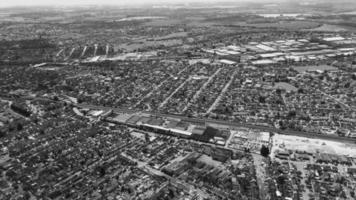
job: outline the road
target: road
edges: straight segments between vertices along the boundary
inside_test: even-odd
[[[155,92],[159,89],[173,77],[171,76],[167,78],[163,81],[151,91],[138,102],[131,108],[136,108],[138,106],[145,100],[148,98]],[[179,71],[177,75],[179,75],[186,70],[187,70],[188,67],[185,67],[185,68],[180,71]],[[150,108],[149,110],[151,110]]]
[[[73,48],[72,49],[69,54],[67,58],[64,60],[66,60],[70,59],[72,55],[76,49],[75,47]]]
[[[221,100],[222,98],[225,94],[232,83],[237,72],[236,69],[233,74],[232,74],[230,79],[228,83],[227,83],[223,89],[220,94],[215,101],[210,107],[206,113],[207,114],[211,113],[217,106]]]
[[[95,47],[94,52],[94,58],[96,56],[98,48],[98,44],[95,44],[94,47]]]
[[[269,198],[265,196],[268,195],[269,197],[267,189],[268,191],[268,189],[265,181],[267,180],[266,171],[265,169],[266,165],[264,159],[261,155],[256,154],[252,154],[253,159],[256,167],[256,176],[259,189],[260,193],[260,199],[263,200],[267,199]]]
[[[191,79],[190,77],[188,78],[177,88],[176,89],[173,93],[169,96],[160,104],[159,109],[164,107],[174,95],[175,94],[182,88],[183,88],[184,85],[188,83]]]
[[[110,49],[109,44],[107,44],[106,47],[105,53],[106,51],[105,56],[107,57],[109,53],[109,47]]]
[[[192,102],[196,102],[201,93],[213,79],[222,69],[223,68],[219,68],[213,75],[208,78],[208,79],[203,85],[196,93],[193,97],[192,99],[186,106],[183,110],[182,112],[184,113],[187,109],[191,106]]]
[[[64,52],[64,49],[61,49],[56,55],[56,57],[59,57],[62,52]]]
[[[337,103],[341,104],[342,105],[348,109],[354,111],[354,109],[350,107],[350,106],[336,98],[320,90],[316,90],[319,92],[325,96],[326,96],[332,99]]]
[[[85,46],[82,52],[80,57],[83,57],[85,54],[88,47],[89,46]]]
[[[114,108],[110,107],[98,106],[83,104],[75,105],[81,108],[95,109],[100,110],[112,110],[115,112],[133,113],[138,112],[164,117],[176,118],[193,123],[200,124],[215,124],[228,126],[231,128],[236,128],[243,127],[261,130],[262,131],[272,132],[287,135],[299,136],[304,137],[319,139],[324,139],[328,140],[352,143],[356,143],[356,138],[341,137],[333,135],[326,135],[315,133],[290,130],[281,130],[274,127],[270,127],[258,125],[249,124],[234,122],[218,120],[211,119],[207,119],[191,118],[179,115],[170,114],[166,114],[155,112],[142,111],[138,110],[133,110],[122,108]]]

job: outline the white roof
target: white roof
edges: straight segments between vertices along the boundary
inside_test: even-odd
[[[164,130],[170,130],[161,126],[152,125],[148,124],[142,124],[145,126],[154,128]]]
[[[222,49],[217,49],[217,55],[218,53],[227,54],[236,55],[240,54],[240,52],[232,50],[231,50],[224,48],[220,48]]]
[[[345,51],[355,51],[356,49],[356,48],[340,48],[337,50],[342,51],[344,52]]]
[[[39,67],[41,67],[47,65],[47,63],[39,63],[41,64],[37,64],[33,65],[34,68]]]
[[[76,114],[80,116],[84,116],[83,113],[82,113],[77,109],[79,108],[74,107],[73,110]]]
[[[193,134],[190,132],[177,129],[168,129],[164,127],[160,126],[153,125],[147,124],[142,124],[145,126],[154,128],[168,131],[172,131],[171,132],[183,135],[186,135],[189,136]]]
[[[225,145],[225,142],[220,140],[216,142],[216,144],[221,145]]]
[[[236,62],[229,60],[223,59],[219,61],[222,62],[220,63],[226,64],[233,65],[231,64],[236,64]]]
[[[231,45],[229,46],[227,46],[227,48],[232,50],[237,51],[241,50],[241,48],[237,46]]]
[[[90,62],[97,62],[100,58],[100,56],[96,56],[91,58],[87,61]]]
[[[277,62],[272,60],[266,59],[261,60],[253,61],[252,64],[256,65],[271,64],[275,63]]]
[[[178,134],[185,135],[189,136],[193,134],[190,132],[177,129],[168,129],[171,131]]]
[[[256,46],[256,47],[265,51],[275,51],[275,49],[271,47],[261,44],[257,45]]]
[[[223,52],[225,52],[232,55],[239,55],[240,53],[240,52],[232,50],[226,50]]]
[[[323,38],[324,41],[338,41],[345,40],[345,38],[338,36],[334,37],[331,37]]]
[[[89,113],[89,114],[96,117],[100,115],[105,111],[102,110],[94,110]]]
[[[268,58],[280,56],[284,55],[284,53],[278,52],[274,53],[270,53],[262,54],[259,55],[264,58]]]
[[[77,104],[78,102],[77,98],[68,96],[66,95],[67,98],[73,103]]]

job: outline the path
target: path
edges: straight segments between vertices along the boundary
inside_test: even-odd
[[[96,56],[98,47],[98,44],[95,44],[94,47],[95,47],[94,52],[94,58]]]
[[[182,88],[183,88],[184,85],[191,80],[191,77],[187,78],[178,88],[177,87],[175,91],[162,102],[158,108],[159,109],[165,106],[174,95]]]
[[[210,107],[206,113],[204,114],[208,114],[210,113],[216,108],[218,104],[229,88],[232,83],[237,72],[236,69],[233,74],[231,76],[230,80],[225,86],[215,101]]]
[[[130,107],[130,109],[135,108],[139,105],[146,99],[150,97],[153,93],[154,92],[161,88],[171,77],[171,76],[169,77],[163,81],[151,91],[146,95],[138,102],[134,105],[135,106]],[[186,66],[185,68],[180,71],[179,71],[177,75],[179,75],[188,68]]]
[[[184,113],[189,107],[190,107],[193,102],[197,102],[196,101],[200,95],[201,93],[213,79],[222,69],[223,68],[219,68],[214,74],[209,77],[209,78],[203,85],[196,93],[193,97],[191,102],[190,100],[189,102],[183,110]]]
[[[88,47],[86,45],[83,49],[82,53],[80,57],[83,57],[85,54]]]

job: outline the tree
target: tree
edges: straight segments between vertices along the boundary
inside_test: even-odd
[[[338,104],[336,104],[335,107],[335,109],[341,109],[342,107]]]
[[[356,73],[352,74],[351,78],[354,80],[356,80],[356,74],[354,74]]]
[[[277,87],[276,92],[279,96],[282,92],[282,90],[278,88]]]
[[[351,84],[350,82],[347,83],[343,86],[346,88],[350,88]]]
[[[261,96],[259,96],[259,102],[261,103],[265,103],[266,101],[265,102],[265,97]]]
[[[146,132],[145,136],[145,140],[146,142],[150,142],[150,137]]]
[[[84,102],[84,100],[82,98],[78,97],[77,100],[78,104],[80,104]]]
[[[277,183],[280,185],[284,185],[286,180],[285,176],[283,175],[279,176],[277,179]]]
[[[44,129],[40,129],[39,133],[40,135],[44,135],[45,133]]]
[[[20,123],[18,123],[17,126],[17,131],[19,131],[23,130],[23,125]]]
[[[0,138],[2,138],[6,136],[6,130],[4,129],[0,129]]]
[[[296,111],[292,110],[290,112],[289,110],[287,117],[289,119],[297,117],[296,116]]]
[[[262,156],[267,157],[269,156],[270,152],[269,148],[264,145],[262,145],[261,150],[261,152],[260,152]]]

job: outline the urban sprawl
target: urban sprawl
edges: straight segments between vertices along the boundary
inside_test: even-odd
[[[300,200],[356,200],[356,34],[347,20],[356,20],[355,14],[329,14],[319,10],[312,15],[276,15],[252,14],[260,11],[248,3],[240,7],[218,7],[214,10],[202,7],[191,8],[186,6],[154,7],[149,9],[89,8],[54,10],[0,10],[0,100],[0,199],[8,200],[65,199],[124,200]],[[293,9],[288,7],[282,3],[281,9]],[[234,9],[241,9],[239,13],[233,13]],[[345,23],[336,26],[336,21]]]

